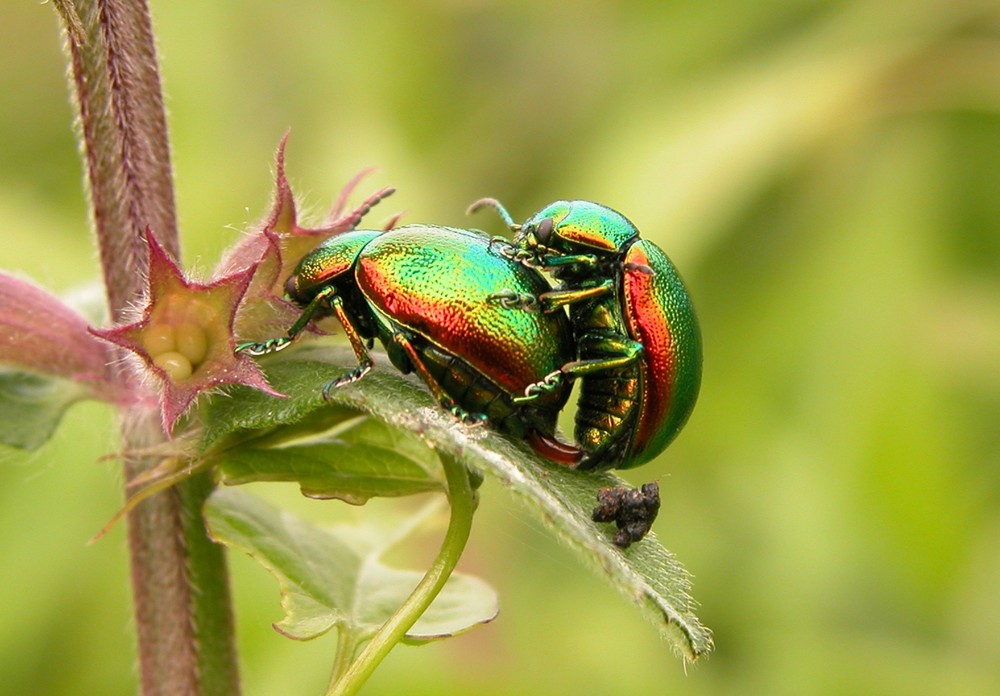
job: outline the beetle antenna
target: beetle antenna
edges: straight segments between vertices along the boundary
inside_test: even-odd
[[[473,202],[466,210],[466,215],[471,215],[483,208],[491,208],[497,212],[503,221],[512,232],[518,232],[521,226],[514,222],[513,218],[502,204],[496,199],[490,197],[486,197]]]

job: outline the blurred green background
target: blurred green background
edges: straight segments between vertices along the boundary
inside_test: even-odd
[[[365,165],[381,167],[362,190],[392,183],[400,192],[372,214],[371,222],[403,208],[406,221],[499,227],[490,217],[468,221],[464,206],[485,194],[501,198],[519,219],[557,198],[591,198],[624,211],[682,269],[699,309],[705,343],[705,376],[699,405],[680,439],[653,464],[627,473],[634,482],[659,479],[665,503],[655,530],[693,574],[701,619],[716,631],[717,652],[687,671],[635,611],[582,567],[498,488],[487,483],[464,568],[488,579],[501,593],[499,620],[457,640],[395,651],[368,686],[368,693],[447,694],[1000,694],[1000,5],[993,0],[694,0],[552,3],[474,1],[239,3],[178,1],[153,3],[170,119],[186,265],[207,273],[222,249],[268,207],[275,145],[289,127],[288,174],[309,208],[319,215],[350,176]],[[118,465],[97,460],[116,446],[107,409],[87,404],[73,409],[57,439],[32,456],[0,451],[0,694],[129,694],[134,692],[133,640],[122,528],[91,548],[84,544],[121,502]],[[88,227],[55,13],[40,2],[7,2],[0,10],[6,37],[0,44],[0,264],[64,293],[98,278]],[[334,651],[333,638],[296,645],[269,628],[281,616],[275,583],[247,558],[232,557],[246,694],[321,694]],[[379,514],[378,509],[300,503],[314,517]],[[273,486],[265,494],[296,502],[295,490]]]

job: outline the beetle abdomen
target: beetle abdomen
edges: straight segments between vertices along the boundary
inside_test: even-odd
[[[550,434],[554,430],[557,411],[553,409],[538,409],[515,405],[509,395],[495,383],[458,356],[448,354],[428,344],[421,342],[421,353],[428,370],[457,405],[469,412],[483,414],[495,428],[522,438],[530,428]]]
[[[607,468],[618,464],[622,453],[629,451],[634,435],[634,424],[639,412],[639,399],[641,392],[638,369],[629,367],[609,370],[589,376],[582,380],[576,414],[574,435],[578,446],[587,454],[580,468]]]

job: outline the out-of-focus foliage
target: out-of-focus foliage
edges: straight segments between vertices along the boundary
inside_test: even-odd
[[[1000,691],[1000,26],[996,0],[812,0],[529,3],[473,2],[175,2],[153,3],[170,113],[186,264],[207,271],[221,248],[267,208],[273,148],[289,126],[288,174],[318,212],[360,167],[378,164],[410,221],[468,226],[464,205],[484,195],[498,196],[521,218],[557,197],[593,198],[625,212],[682,269],[700,311],[706,358],[701,401],[683,435],[658,461],[627,474],[636,482],[658,478],[665,502],[655,531],[694,575],[701,619],[715,630],[717,653],[685,675],[650,628],[488,484],[463,567],[497,586],[503,604],[499,620],[457,640],[394,652],[367,688],[373,693],[989,694]],[[0,681],[11,694],[131,694],[134,680],[127,586],[120,527],[95,547],[82,546],[118,505],[116,465],[94,462],[114,447],[108,416],[96,405],[72,408],[55,440],[31,456],[0,453]],[[96,279],[53,11],[38,3],[4,3],[0,19],[11,30],[0,46],[0,263],[59,291]],[[232,558],[246,693],[319,693],[334,649],[332,641],[292,644],[269,628],[280,616],[272,581],[246,558]],[[300,504],[315,519],[373,515],[390,500],[356,509],[333,502]],[[265,495],[295,502],[297,491],[268,486]]]

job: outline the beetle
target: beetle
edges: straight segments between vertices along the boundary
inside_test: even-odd
[[[494,237],[502,254],[526,266],[549,273],[560,284],[536,296],[507,288],[495,297],[505,306],[555,315],[568,308],[579,358],[558,370],[564,378],[581,378],[581,390],[576,418],[575,440],[584,453],[578,469],[631,468],[649,461],[665,449],[684,426],[696,402],[701,380],[702,351],[699,327],[691,299],[673,263],[658,246],[641,238],[635,225],[618,211],[590,201],[556,201],[518,226],[500,202],[487,197],[470,205],[469,213],[484,207],[494,208],[515,235],[514,241]],[[557,375],[552,374],[528,388],[527,394],[543,392],[561,383]]]
[[[358,361],[357,367],[330,380],[323,389],[324,399],[335,389],[363,378],[374,365],[369,351],[376,337],[384,346],[392,364],[403,373],[417,372],[439,405],[466,424],[489,422],[500,430],[527,439],[532,448],[549,459],[570,465],[579,458],[579,451],[554,436],[557,415],[569,398],[569,384],[560,381],[525,398],[524,391],[575,358],[572,330],[564,313],[507,312],[496,295],[500,287],[524,294],[544,294],[550,285],[536,272],[499,254],[487,236],[473,231],[425,225],[409,225],[386,231],[355,230],[328,238],[302,259],[285,284],[285,295],[304,310],[285,336],[258,342],[241,342],[235,351],[257,356],[279,351],[292,344],[312,320],[332,315],[340,322]]]

